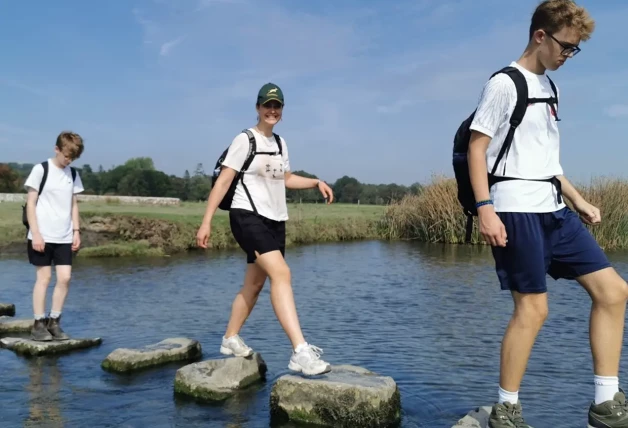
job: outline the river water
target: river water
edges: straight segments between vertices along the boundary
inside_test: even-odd
[[[242,333],[248,344],[261,353],[269,368],[267,382],[219,405],[202,405],[173,396],[173,379],[179,363],[131,375],[113,375],[102,370],[99,363],[117,347],[139,347],[178,335],[200,340],[205,359],[220,358],[219,343],[228,319],[231,302],[242,281],[245,257],[239,252],[211,252],[160,259],[77,259],[71,290],[64,311],[64,327],[74,337],[103,337],[102,346],[57,357],[25,358],[0,349],[0,418],[2,427],[269,427],[268,397],[274,380],[286,373],[291,347],[273,313],[267,284]],[[306,339],[325,350],[323,357],[333,364],[354,364],[394,378],[401,391],[403,427],[450,427],[474,406],[491,404],[497,396],[500,341],[512,307],[510,295],[499,290],[489,250],[472,247],[372,241],[289,248],[287,257],[292,269],[295,295]],[[520,394],[527,422],[536,427],[584,427],[593,389],[588,337],[589,297],[576,283],[550,280],[550,314],[534,348]],[[18,318],[31,317],[32,270],[24,259],[4,258],[0,260],[0,301],[16,303]],[[610,256],[619,272],[628,279],[628,253],[615,253]],[[627,380],[628,361],[624,360],[619,381]]]

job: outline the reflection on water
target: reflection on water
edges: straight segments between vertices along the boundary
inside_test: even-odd
[[[48,358],[38,357],[31,359],[29,366],[28,364],[29,378],[29,382],[27,388],[29,395],[29,413],[24,422],[24,427],[63,427],[64,425],[60,402],[60,398],[61,374],[57,365],[57,357]]]
[[[23,358],[5,350],[0,350],[0,426],[129,427],[269,427],[269,390],[276,379],[289,371],[290,344],[273,313],[267,285],[242,332],[249,345],[260,352],[268,365],[267,381],[219,404],[203,404],[173,394],[173,379],[182,362],[127,375],[107,373],[99,367],[103,359],[117,347],[139,347],[179,335],[199,340],[203,347],[203,359],[222,358],[218,351],[233,299],[243,279],[245,259],[239,251],[179,256],[159,259],[79,259],[64,314],[64,327],[72,336],[103,337],[102,346],[57,357]],[[355,364],[394,378],[401,390],[403,427],[449,427],[470,409],[496,400],[500,341],[513,306],[509,294],[499,290],[489,249],[484,247],[426,245],[414,243],[358,242],[290,248],[288,255],[300,318],[307,340],[325,349],[324,358],[335,364]],[[593,390],[588,337],[589,296],[574,283],[549,280],[550,314],[534,348],[520,394],[528,421],[534,426],[570,427],[583,426]],[[0,300],[15,303],[19,317],[31,317],[31,293],[34,274],[24,259],[0,259]],[[628,276],[628,254],[610,255],[622,275]],[[562,402],[560,416],[554,410],[555,402]],[[628,378],[623,368],[619,380]]]

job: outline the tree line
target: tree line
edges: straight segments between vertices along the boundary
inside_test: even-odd
[[[89,163],[75,169],[79,171],[85,190],[84,194],[93,195],[144,196],[178,198],[184,201],[201,201],[206,200],[211,189],[211,179],[213,171],[206,172],[202,163],[198,164],[192,174],[187,169],[182,177],[167,174],[156,169],[150,156],[128,159],[123,165],[115,166],[106,171],[101,164],[95,171]],[[422,186],[418,183],[407,186],[395,184],[374,184],[362,183],[354,177],[344,176],[331,183],[327,183],[332,187],[336,201],[342,203],[381,204],[389,204],[400,199],[409,194],[420,194]],[[24,183],[34,164],[9,162],[0,164],[0,193],[25,193]],[[321,194],[317,189],[299,190],[287,189],[287,199],[293,202],[312,203],[321,202]],[[293,172],[306,177],[317,178],[315,175],[302,171]]]

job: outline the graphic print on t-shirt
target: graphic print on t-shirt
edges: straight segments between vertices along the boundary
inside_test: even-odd
[[[265,179],[284,180],[283,160],[281,156],[277,155],[270,155],[262,154],[260,155],[256,155],[260,157],[259,167],[256,171],[258,176]]]

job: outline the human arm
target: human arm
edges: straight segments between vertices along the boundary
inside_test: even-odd
[[[31,232],[32,236],[32,245],[34,250],[39,252],[43,252],[45,247],[45,242],[40,232],[39,227],[37,222],[36,209],[37,202],[38,198],[38,190],[29,187],[27,195],[26,211],[29,228]]]
[[[79,228],[80,230],[80,220],[79,213],[78,200],[76,194],[72,197],[72,216],[73,232],[72,251],[76,251],[80,248],[81,242],[80,233]]]
[[[498,74],[487,82],[482,92],[474,118],[470,126],[471,134],[468,151],[468,160],[470,179],[476,202],[489,202],[477,207],[480,234],[490,245],[505,247],[507,240],[507,235],[503,224],[496,212],[490,198],[490,192],[488,178],[487,151],[492,139],[498,130],[507,120],[513,109],[516,102],[516,89],[513,82],[507,75]]]
[[[236,175],[237,171],[229,167],[222,167],[221,171],[215,182],[214,186],[210,192],[204,216],[200,227],[197,233],[197,245],[202,248],[207,248],[210,235],[211,225],[212,218],[221,202],[226,194],[232,182]]]
[[[561,183],[561,189],[563,196],[570,200],[578,213],[582,216],[585,223],[591,225],[596,224],[601,222],[601,214],[599,209],[586,201],[564,175],[557,176]]]
[[[333,200],[333,190],[323,181],[316,178],[308,178],[300,176],[289,171],[284,173],[285,186],[289,189],[299,190],[304,189],[318,188],[321,193],[329,205]]]
[[[71,213],[73,230],[72,251],[78,251],[80,247],[81,243],[80,230],[80,219],[78,201],[77,195],[84,191],[82,180],[77,169],[76,175],[73,186],[72,209]]]
[[[211,221],[218,207],[228,191],[230,186],[237,174],[242,168],[247,157],[249,149],[249,142],[246,134],[240,134],[234,138],[222,163],[220,172],[209,194],[205,213],[196,237],[197,245],[201,248],[207,248],[211,231]]]
[[[468,159],[470,179],[474,194],[475,199],[477,202],[490,200],[490,193],[488,183],[488,176],[486,158],[486,152],[491,139],[490,137],[477,131],[473,131],[470,140],[468,152]],[[478,214],[479,230],[484,239],[491,245],[505,247],[507,239],[507,235],[503,223],[495,211],[493,204],[491,203],[477,207]]]
[[[32,246],[35,251],[43,252],[45,247],[45,242],[40,232],[38,223],[37,221],[36,208],[39,197],[39,190],[43,177],[44,172],[42,164],[37,164],[32,169],[24,184],[24,186],[27,191],[26,214],[32,237]]]

